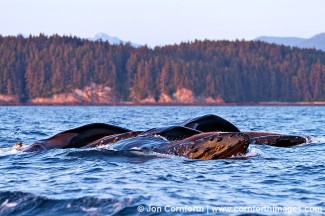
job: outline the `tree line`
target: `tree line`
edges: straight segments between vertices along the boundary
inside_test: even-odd
[[[162,93],[172,96],[178,88],[186,88],[190,90],[198,97],[222,97],[225,102],[235,102],[239,103],[273,101],[287,102],[306,101],[325,101],[325,52],[309,49],[299,49],[256,41],[210,41],[210,40],[186,42],[180,44],[151,48],[144,46],[135,48],[128,44],[112,45],[107,42],[99,41],[90,41],[70,36],[48,36],[42,35],[25,37],[19,36],[0,36],[0,94],[18,96],[22,103],[37,97],[48,97],[58,93],[69,92],[77,88],[81,89],[93,83],[108,85],[117,99],[124,101],[136,101],[150,97],[158,99]]]

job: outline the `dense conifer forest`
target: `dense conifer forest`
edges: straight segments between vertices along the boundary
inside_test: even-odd
[[[93,42],[75,37],[56,35],[52,36],[38,35],[25,38],[21,36],[0,36],[0,94],[18,96],[20,101],[24,102],[37,97],[49,97],[58,93],[69,92],[75,89],[81,89],[93,83],[109,86],[117,99],[124,101],[135,101],[151,97],[157,100],[161,94],[173,95],[179,87],[191,90],[196,97],[221,97],[225,102],[240,103],[277,101],[281,102],[314,101],[325,101],[325,52],[317,51],[313,49],[300,49],[254,41],[197,41],[152,48],[145,46],[136,49],[129,44],[111,45],[107,42],[99,41]]]

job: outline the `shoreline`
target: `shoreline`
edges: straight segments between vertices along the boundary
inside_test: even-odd
[[[0,106],[325,106],[325,102],[320,102],[316,101],[318,102],[270,102],[248,103],[145,103],[127,102],[117,103],[119,102],[113,103],[6,103],[0,102]]]

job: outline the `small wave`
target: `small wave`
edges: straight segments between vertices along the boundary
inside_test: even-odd
[[[148,155],[147,153],[140,151],[133,150],[131,151],[119,151],[107,149],[100,148],[97,148],[93,149],[74,149],[67,153],[66,156],[81,157],[94,157],[98,158],[105,157],[131,157],[144,156]]]
[[[156,153],[145,152],[139,151],[119,151],[106,149],[96,148],[94,149],[82,149],[72,150],[66,154],[66,156],[71,157],[79,158],[92,159],[92,158],[104,160],[113,164],[117,166],[118,166],[119,163],[144,163],[153,159],[164,157],[168,157],[167,156]]]
[[[0,214],[3,215],[58,215],[62,214],[63,215],[69,214],[74,215],[111,215],[132,207],[133,213],[137,213],[136,208],[134,208],[135,204],[138,203],[144,199],[142,196],[133,198],[132,197],[126,198],[114,199],[106,198],[108,199],[103,199],[92,197],[84,197],[73,199],[53,199],[42,196],[35,195],[30,193],[20,192],[14,192],[6,191],[4,192],[0,192]]]
[[[101,148],[97,148],[93,149],[69,149],[69,152],[65,154],[67,155],[65,156],[82,157],[93,157],[91,156],[97,157],[106,156],[104,157],[110,156],[114,156],[116,155],[115,151],[110,150]]]
[[[45,136],[46,137],[50,135],[44,132],[33,130],[29,130],[31,131],[26,130],[26,131],[19,132],[22,134],[27,135]]]

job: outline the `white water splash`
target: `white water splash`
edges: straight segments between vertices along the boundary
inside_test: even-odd
[[[81,206],[80,209],[85,212],[90,213],[90,215],[98,215],[98,208],[94,207],[86,208]]]
[[[262,155],[264,155],[264,152],[262,150],[255,148],[251,148],[247,153],[242,156],[244,158],[248,158],[257,156]]]
[[[308,142],[306,143],[325,143],[325,137],[320,137],[310,136],[308,137],[307,138]]]
[[[7,148],[0,148],[0,156],[4,156],[16,154],[22,151],[19,151],[15,149],[14,149],[11,147]]]
[[[81,207],[82,210],[86,212],[93,212],[98,210],[98,209],[94,207],[86,208],[85,207]]]
[[[154,138],[159,139],[161,139],[165,141],[169,141],[167,138],[162,136],[158,134],[154,134]]]
[[[134,147],[130,149],[132,153],[133,154],[141,156],[152,156],[164,158],[184,158],[179,156],[168,154],[160,153],[152,151],[142,151],[142,149],[137,147]]]
[[[9,202],[9,200],[7,199],[0,205],[0,209],[4,209],[11,208],[15,207],[18,203],[14,202]]]

